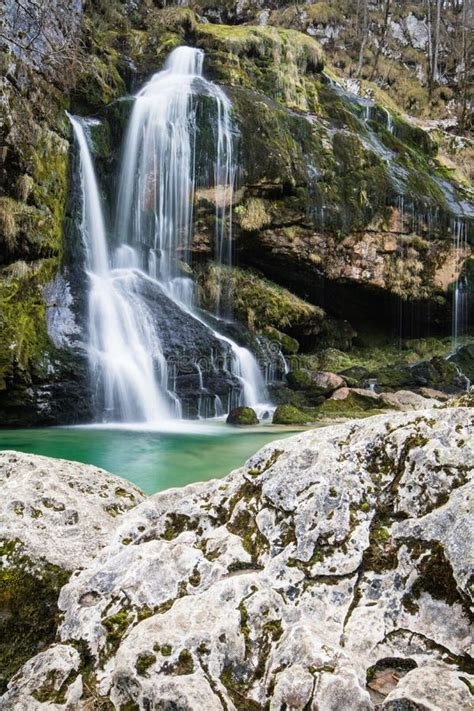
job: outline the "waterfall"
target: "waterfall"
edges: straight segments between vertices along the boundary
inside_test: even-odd
[[[105,418],[132,421],[163,421],[174,415],[182,416],[182,405],[176,393],[179,379],[179,362],[168,365],[164,356],[160,328],[143,293],[144,287],[162,295],[189,318],[200,324],[222,345],[230,385],[226,399],[228,411],[237,404],[255,407],[266,402],[266,386],[254,355],[208,324],[195,308],[195,286],[190,274],[194,194],[201,181],[215,190],[215,258],[218,265],[231,265],[232,237],[231,226],[233,195],[237,169],[234,153],[235,130],[233,124],[231,103],[221,88],[202,77],[203,51],[181,46],[171,53],[162,71],[154,75],[136,96],[124,144],[111,251],[109,255],[99,192],[84,126],[77,118],[70,117],[80,150],[83,193],[83,234],[88,256],[88,268],[91,285],[89,299],[90,360],[97,382]],[[202,369],[196,359],[193,363],[199,387],[197,412],[202,418],[223,411],[222,398],[205,388]],[[197,117],[203,102],[211,109],[203,130],[207,131],[205,177],[197,169],[197,145],[204,122]]]
[[[451,230],[456,263],[455,268],[457,276],[454,286],[452,313],[452,337],[453,351],[456,350],[459,344],[459,339],[466,334],[467,330],[468,314],[468,289],[467,276],[462,273],[464,260],[468,252],[467,233],[465,221],[461,218],[453,218],[451,222]]]
[[[232,206],[237,167],[234,156],[235,131],[231,116],[231,102],[221,88],[204,78],[202,74],[204,54],[201,50],[183,46],[176,49],[169,56],[162,71],[154,75],[136,96],[125,143],[120,180],[117,215],[117,233],[120,237],[122,250],[126,243],[138,249],[144,246],[149,250],[148,274],[158,282],[177,305],[209,328],[215,337],[230,347],[232,353],[229,370],[241,383],[241,394],[237,404],[255,406],[265,400],[265,383],[253,353],[212,328],[194,311],[194,282],[187,276],[183,276],[183,264],[190,265],[193,233],[193,202],[197,179],[196,157],[198,97],[210,98],[215,115],[213,171],[208,177],[215,194],[215,258],[218,265],[230,265],[232,258]],[[218,290],[220,304],[222,288],[220,284]]]
[[[86,249],[88,274],[90,282],[89,301],[89,357],[92,371],[97,383],[97,395],[103,406],[104,417],[108,420],[141,421],[157,421],[170,416],[170,409],[158,385],[155,373],[155,362],[161,366],[161,382],[166,380],[166,364],[161,353],[159,341],[155,336],[146,307],[135,292],[135,276],[132,270],[110,268],[105,226],[97,182],[84,127],[78,118],[69,116],[79,148],[82,195],[82,221],[81,230]]]
[[[233,155],[234,140],[230,101],[222,90],[202,77],[203,51],[187,47],[179,47],[171,53],[162,71],[154,75],[136,96],[126,139],[120,181],[117,216],[117,231],[121,244],[147,245],[153,254],[153,274],[168,291],[173,292],[175,281],[181,278],[181,263],[190,263],[190,251],[193,232],[193,202],[196,180],[197,96],[210,97],[214,105],[216,116],[215,157],[211,179],[215,189],[216,221],[215,257],[218,264],[231,264],[231,224],[232,194],[235,182],[236,166]]]

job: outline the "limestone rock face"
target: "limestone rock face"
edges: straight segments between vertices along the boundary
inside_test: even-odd
[[[2,492],[0,524],[0,539],[6,542],[15,542],[22,552],[35,564],[44,560],[67,571],[84,567],[107,541],[113,528],[117,525],[117,516],[135,506],[143,500],[144,494],[131,483],[95,467],[68,461],[9,451],[0,453],[0,484]]]
[[[89,564],[100,547],[107,542],[119,516],[143,500],[143,494],[137,487],[98,468],[77,463],[15,452],[1,452],[0,457],[0,485],[2,493],[0,508],[0,615],[2,622],[2,633],[0,637],[0,694],[4,689],[7,681],[27,659],[54,640],[58,614],[57,600],[60,590],[72,572]],[[70,656],[47,652],[45,659],[55,665],[61,661],[61,669],[71,661]],[[35,691],[40,683],[35,674],[46,662],[42,659],[28,668],[34,677],[30,688]],[[56,681],[62,676],[54,665],[54,673]],[[26,708],[36,708],[32,701]],[[74,659],[80,655],[74,650]]]
[[[245,709],[317,708],[321,711],[392,711],[403,708],[428,708],[433,711],[471,707],[468,669],[471,639],[467,605],[471,564],[473,488],[471,478],[474,449],[474,417],[470,408],[445,408],[413,413],[393,413],[308,432],[268,445],[224,480],[199,484],[153,496],[124,516],[104,549],[62,589],[59,604],[63,616],[57,632],[62,643],[28,663],[12,681],[0,708],[34,708],[32,676],[56,669],[58,653],[67,657],[71,672],[59,689],[62,700],[55,708],[66,709],[66,699],[84,690],[74,709],[90,709],[91,698],[106,697],[116,708]],[[77,668],[71,641],[82,656]]]

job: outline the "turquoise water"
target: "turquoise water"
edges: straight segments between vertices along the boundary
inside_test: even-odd
[[[101,467],[136,484],[149,494],[172,487],[178,487],[194,482],[221,477],[240,466],[265,443],[294,434],[294,430],[265,427],[235,429],[222,424],[210,426],[195,424],[182,431],[173,432],[145,431],[138,429],[66,428],[55,428],[24,430],[0,430],[0,450],[8,449],[79,461]]]

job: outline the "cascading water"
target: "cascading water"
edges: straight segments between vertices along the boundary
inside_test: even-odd
[[[196,157],[198,98],[210,98],[214,111],[214,157],[212,174],[206,178],[214,186],[216,211],[215,257],[218,265],[230,265],[232,253],[231,217],[234,187],[237,167],[234,158],[234,131],[231,115],[231,103],[223,91],[202,76],[204,52],[188,47],[179,47],[171,53],[162,71],[155,75],[136,96],[125,145],[120,182],[116,230],[122,244],[118,249],[122,258],[128,258],[130,268],[140,262],[145,271],[158,282],[178,306],[207,326],[194,310],[194,283],[183,272],[183,264],[189,264],[193,231],[193,201],[197,180]],[[241,384],[240,401],[228,403],[255,406],[265,400],[265,386],[261,372],[252,353],[212,328],[213,335],[230,348],[229,371]],[[203,376],[198,368],[201,385]]]
[[[166,364],[160,350],[160,345],[149,322],[149,316],[144,305],[134,292],[134,276],[128,271],[110,269],[105,226],[97,182],[85,131],[81,122],[76,118],[69,116],[80,151],[81,182],[83,207],[82,212],[82,234],[87,254],[88,275],[90,280],[89,303],[89,356],[92,370],[97,383],[98,397],[102,403],[104,417],[109,420],[140,421],[157,421],[170,416],[170,409],[157,382],[155,374],[155,362],[161,365],[162,383],[166,378]]]
[[[83,238],[87,249],[90,284],[89,305],[89,349],[91,365],[98,385],[98,397],[105,420],[160,422],[183,413],[178,396],[179,362],[168,363],[163,353],[161,329],[150,301],[150,294],[159,295],[181,313],[207,331],[225,354],[223,372],[228,374],[229,390],[224,397],[206,389],[201,366],[196,357],[192,363],[199,390],[197,411],[199,416],[220,415],[237,405],[257,406],[266,400],[265,381],[253,354],[218,331],[197,314],[194,304],[195,284],[188,275],[193,233],[193,204],[197,185],[196,144],[199,139],[198,110],[203,99],[212,107],[210,125],[212,140],[213,161],[206,153],[206,162],[214,167],[202,180],[215,189],[216,260],[219,265],[231,263],[231,212],[236,170],[233,147],[234,133],[230,102],[223,91],[202,77],[203,52],[183,46],[172,52],[163,70],[154,76],[136,97],[125,142],[119,188],[114,235],[115,246],[109,255],[100,197],[83,122],[70,116],[80,151],[83,198]]]
[[[464,260],[469,251],[468,247],[466,223],[462,218],[453,218],[451,225],[452,239],[456,257],[456,270],[458,274],[454,286],[452,316],[452,335],[453,351],[456,350],[459,344],[459,339],[466,334],[467,330],[468,312],[468,289],[467,276],[461,272]]]

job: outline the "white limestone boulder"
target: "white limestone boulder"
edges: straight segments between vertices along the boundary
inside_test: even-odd
[[[33,455],[7,451],[0,453],[0,616],[3,633],[0,637],[0,690],[25,660],[54,640],[59,612],[57,602],[60,589],[68,580],[72,572],[90,564],[96,553],[108,541],[122,514],[143,500],[145,496],[137,487],[96,467]]]
[[[266,446],[228,478],[155,495],[125,515],[107,544],[91,562],[62,589],[59,604],[63,616],[57,631],[63,646],[79,649],[81,661],[60,690],[65,700],[71,689],[84,688],[76,708],[89,709],[92,699],[104,699],[118,709],[178,708],[191,711],[205,709],[317,709],[321,711],[397,711],[405,707],[447,711],[446,694],[452,694],[452,708],[469,708],[472,658],[469,601],[472,564],[472,479],[474,430],[473,411],[468,408],[445,408],[377,416],[311,431]],[[27,705],[31,696],[31,669],[27,664],[12,682],[0,708],[15,698]]]

